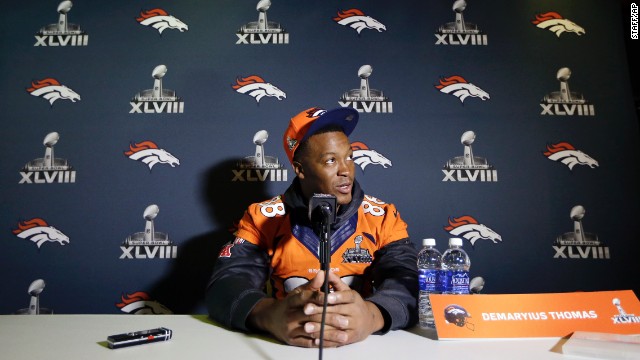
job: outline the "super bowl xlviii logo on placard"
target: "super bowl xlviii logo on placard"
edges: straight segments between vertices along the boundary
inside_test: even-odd
[[[115,306],[125,313],[137,315],[158,314],[173,314],[173,312],[165,306],[157,301],[152,299],[146,292],[138,291],[131,294],[121,294],[121,303],[116,303]]]
[[[559,91],[553,91],[544,96],[540,105],[542,109],[541,115],[547,115],[570,116],[574,115],[583,116],[595,116],[595,109],[593,104],[586,100],[582,93],[576,92],[570,90],[568,81],[571,76],[571,70],[566,67],[559,69],[556,76],[560,83],[560,87]]]
[[[253,142],[256,146],[254,155],[244,157],[238,161],[236,169],[232,169],[233,175],[232,181],[246,181],[250,182],[263,181],[288,181],[288,172],[276,157],[265,155],[264,145],[268,138],[268,132],[264,130],[257,131],[253,138]]]
[[[252,21],[242,26],[236,33],[238,39],[235,44],[250,44],[254,45],[265,44],[289,44],[289,34],[279,23],[267,20],[267,11],[271,5],[271,0],[261,0],[256,4],[256,9],[258,12],[258,21]]]
[[[362,11],[353,7],[352,9],[338,11],[337,15],[333,19],[336,23],[343,26],[347,26],[353,28],[357,33],[359,37],[362,30],[367,29],[376,30],[374,31],[381,32],[386,31],[386,26],[379,21],[367,15]]]
[[[58,6],[57,11],[59,14],[58,22],[56,23],[47,25],[41,28],[35,36],[36,42],[33,46],[87,46],[88,44],[89,37],[83,29],[79,26],[68,22],[68,13],[70,12],[73,5],[71,1],[62,1]]]
[[[465,131],[461,137],[461,142],[464,147],[463,152],[463,156],[457,156],[447,161],[442,170],[445,176],[442,181],[461,182],[498,182],[498,173],[494,166],[489,164],[486,158],[475,156],[472,149],[472,143],[475,141],[476,135],[473,131]]]
[[[596,234],[584,232],[582,221],[586,212],[584,206],[577,205],[571,209],[570,216],[574,223],[574,227],[573,231],[565,233],[557,237],[552,248],[555,250],[554,258],[586,259],[590,258],[595,259],[610,259],[610,255],[609,248],[601,242]]]
[[[30,241],[36,244],[39,250],[44,243],[57,243],[64,246],[70,242],[69,237],[59,230],[54,227],[49,225],[43,218],[35,218],[28,220],[18,222],[18,228],[13,230],[13,234],[22,239]]]
[[[22,169],[20,173],[21,178],[18,184],[40,184],[63,183],[75,183],[76,179],[76,172],[66,159],[62,158],[56,158],[54,152],[54,145],[56,145],[60,137],[57,132],[51,132],[45,136],[43,143],[45,150],[43,158],[37,158],[28,162]]]
[[[579,36],[585,34],[585,29],[568,19],[564,18],[557,12],[552,11],[535,15],[535,19],[531,20],[532,24],[541,29],[545,29],[554,33],[558,38],[564,33],[574,33]]]
[[[456,97],[464,104],[464,100],[470,97],[478,98],[483,101],[490,100],[490,95],[486,91],[475,85],[467,81],[464,77],[457,75],[446,77],[444,77],[439,80],[439,84],[433,86],[439,91],[446,94],[450,94]]]
[[[635,314],[628,314],[623,308],[619,299],[615,298],[611,300],[613,304],[617,309],[618,313],[611,318],[614,324],[625,324],[640,323],[640,316],[636,316]]]
[[[551,145],[547,145],[547,150],[542,154],[550,160],[563,163],[565,165],[572,171],[575,165],[583,165],[591,168],[595,168],[599,166],[599,163],[589,155],[577,149],[571,144],[567,142],[559,142]]]
[[[467,22],[465,21],[463,13],[465,11],[467,4],[465,0],[456,0],[452,7],[453,12],[455,12],[455,21],[446,23],[439,28],[437,33],[435,33],[436,41],[435,45],[488,45],[488,40],[487,35],[480,30],[476,24]]]
[[[366,144],[362,142],[356,141],[351,144],[351,148],[353,152],[352,158],[355,163],[360,166],[363,172],[368,165],[377,165],[381,166],[385,169],[392,166],[392,164],[390,160],[375,150],[369,148]]]
[[[286,93],[281,90],[273,84],[267,82],[261,77],[257,75],[251,75],[246,77],[237,77],[235,84],[231,85],[232,89],[238,93],[248,95],[254,98],[258,104],[263,97],[274,97],[280,101],[286,98]]]
[[[168,13],[164,9],[158,8],[148,10],[142,10],[136,20],[140,25],[154,27],[162,36],[162,32],[167,29],[174,29],[180,32],[188,31],[188,25]]]
[[[175,91],[163,88],[163,78],[166,74],[168,70],[165,65],[159,65],[151,72],[154,79],[154,84],[152,89],[143,90],[134,96],[130,103],[131,107],[130,113],[184,113],[184,103],[182,99],[176,95]]]
[[[155,142],[148,140],[145,141],[133,143],[129,145],[129,150],[124,152],[125,156],[132,160],[139,161],[147,165],[150,173],[154,165],[161,164],[166,164],[173,168],[180,165],[180,160],[164,149],[159,148]]]
[[[462,215],[464,216],[449,218],[448,221],[448,225],[443,227],[449,234],[455,237],[461,237],[469,240],[472,246],[475,246],[475,242],[479,240],[488,240],[494,243],[502,242],[502,236],[487,226],[478,222],[474,217],[467,215]]]
[[[135,233],[127,237],[120,248],[123,252],[119,259],[153,259],[155,258],[162,259],[177,258],[177,248],[169,238],[168,234],[155,231],[154,220],[157,216],[159,212],[159,208],[155,203],[146,208],[143,214],[145,221],[145,231]]]
[[[344,92],[339,101],[339,105],[343,107],[349,107],[353,108],[359,112],[372,113],[393,113],[393,105],[389,98],[385,95],[383,91],[371,88],[369,85],[369,78],[373,71],[372,65],[362,65],[358,71],[358,77],[360,77],[360,89],[354,89]]]
[[[80,95],[66,86],[61,84],[59,81],[53,78],[43,78],[45,79],[32,81],[31,87],[25,89],[30,95],[43,98],[49,102],[52,108],[54,102],[60,99],[64,100],[68,100],[74,103],[81,100]]]

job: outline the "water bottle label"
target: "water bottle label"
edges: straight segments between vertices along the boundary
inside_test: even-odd
[[[458,294],[469,294],[469,276],[468,271],[462,270],[455,270],[451,272],[451,292]]]
[[[436,291],[437,287],[438,271],[434,269],[419,269],[419,287],[420,291],[425,291],[431,293]]]

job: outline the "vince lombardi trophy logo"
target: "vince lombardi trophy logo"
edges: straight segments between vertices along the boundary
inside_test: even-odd
[[[498,182],[498,174],[493,165],[490,165],[486,159],[482,157],[474,156],[471,144],[475,141],[476,135],[473,131],[465,131],[461,137],[461,142],[464,146],[464,155],[455,157],[447,161],[442,171],[445,176],[442,181],[463,182],[473,182],[477,181],[486,182]]]
[[[596,234],[588,233],[584,231],[582,220],[584,218],[586,211],[582,205],[576,205],[571,209],[570,216],[574,223],[574,230],[563,234],[557,237],[553,247],[556,252],[553,258],[561,258],[584,259],[590,258],[597,259],[610,259],[609,247],[603,245]]]
[[[71,1],[62,1],[57,8],[59,14],[59,18],[57,23],[44,26],[40,30],[35,36],[36,40],[35,46],[87,46],[89,38],[85,31],[84,31],[77,25],[69,23],[67,17],[73,5]]]
[[[343,94],[339,101],[340,106],[345,107],[351,107],[355,109],[359,112],[372,113],[370,112],[381,113],[393,113],[393,104],[385,94],[380,90],[370,88],[369,83],[369,78],[373,71],[372,65],[362,65],[358,71],[358,76],[360,79],[360,89],[353,89],[348,91]]]
[[[441,26],[435,35],[437,40],[435,44],[438,45],[487,45],[488,43],[487,35],[482,33],[476,24],[465,22],[463,12],[465,11],[467,4],[465,0],[456,0],[451,8],[455,13],[455,21],[447,23]]]
[[[271,5],[271,0],[260,0],[255,8],[259,13],[257,22],[250,22],[244,25],[236,33],[238,39],[235,44],[250,44],[254,45],[263,44],[289,44],[289,35],[280,24],[272,21],[268,21],[267,16],[267,11]]]
[[[287,181],[287,171],[275,156],[266,156],[264,150],[264,144],[268,138],[268,132],[264,130],[257,131],[253,138],[253,142],[256,146],[254,155],[245,157],[237,162],[237,169],[232,169],[234,176],[232,181]]]
[[[38,158],[31,161],[26,164],[20,173],[21,177],[19,184],[25,184],[62,183],[75,183],[76,177],[76,172],[66,159],[60,158],[55,158],[54,153],[54,145],[56,145],[60,138],[58,132],[51,132],[44,137],[43,144],[45,147],[45,153],[43,158]]]
[[[571,70],[567,67],[560,68],[556,75],[557,79],[560,83],[560,90],[551,92],[545,96],[540,104],[542,111],[540,115],[559,115],[564,116],[568,115],[589,116],[595,116],[595,110],[594,105],[587,101],[581,93],[570,90],[568,81],[571,76]]]
[[[153,89],[144,90],[135,95],[130,104],[132,108],[129,113],[184,113],[184,103],[181,98],[177,96],[174,90],[167,89],[163,88],[163,78],[166,74],[168,70],[165,65],[157,65],[152,72],[152,76],[154,79],[154,85]]]
[[[145,209],[143,216],[146,222],[144,232],[138,232],[131,235],[126,238],[121,247],[123,253],[119,259],[129,259],[176,258],[177,254],[177,247],[169,239],[168,234],[155,231],[154,220],[157,216],[159,212],[159,207],[153,203]]]

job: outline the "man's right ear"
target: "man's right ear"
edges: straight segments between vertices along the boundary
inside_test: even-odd
[[[297,161],[293,161],[292,164],[294,171],[296,174],[300,179],[304,179],[304,172],[303,167],[301,163]]]

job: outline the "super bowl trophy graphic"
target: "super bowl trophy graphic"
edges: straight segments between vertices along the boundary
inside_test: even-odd
[[[476,135],[473,131],[465,131],[461,137],[461,143],[464,145],[463,156],[458,156],[449,160],[445,166],[445,168],[450,169],[493,169],[493,166],[489,165],[487,159],[482,157],[474,156],[473,153],[471,144],[475,141]]]
[[[463,14],[465,10],[467,5],[466,1],[462,0],[456,0],[453,5],[452,9],[455,13],[455,21],[447,23],[441,26],[439,30],[442,33],[469,34],[478,34],[480,31],[476,24],[468,23],[465,22]]]
[[[616,306],[620,316],[626,316],[627,314],[623,308],[622,307],[619,299],[618,298],[614,298],[612,301],[613,305]]]
[[[234,170],[236,177],[234,181],[240,177],[242,181],[287,181],[287,171],[275,156],[269,156],[265,155],[264,144],[267,142],[269,134],[266,130],[261,130],[256,132],[253,138],[253,142],[255,146],[255,150],[254,155],[244,157],[238,161],[237,166],[240,170]]]
[[[594,105],[587,101],[582,93],[570,90],[569,83],[572,73],[568,67],[563,67],[558,70],[556,74],[556,79],[560,82],[559,91],[552,91],[544,96],[540,105],[543,109],[542,115],[578,115],[595,116],[595,110]]]
[[[389,98],[384,95],[383,91],[371,88],[369,83],[369,79],[373,71],[372,65],[362,65],[358,70],[357,74],[360,79],[360,87],[357,89],[352,89],[345,92],[343,94],[339,100],[339,104],[344,107],[351,107],[361,112],[393,113],[393,105]]]
[[[44,137],[43,144],[45,148],[44,158],[37,158],[27,163],[22,169],[23,173],[32,172],[51,172],[47,174],[50,179],[57,177],[56,182],[75,182],[75,172],[66,159],[60,158],[55,158],[54,151],[54,147],[60,139],[58,132],[51,132]],[[34,178],[40,179],[39,175]],[[38,179],[33,181],[39,183]],[[53,180],[49,182],[54,182]]]
[[[132,107],[129,113],[184,113],[184,103],[181,97],[176,96],[176,91],[164,88],[163,83],[163,79],[169,70],[166,65],[158,65],[153,70],[151,75],[154,80],[153,88],[140,91],[133,98],[130,103]]]
[[[241,26],[237,32],[238,40],[235,44],[289,44],[289,35],[279,23],[271,21],[268,21],[267,12],[271,5],[271,0],[261,0],[256,4],[256,9],[258,12],[258,21],[253,21]]]
[[[348,248],[343,254],[343,263],[371,263],[373,259],[368,249],[362,249],[361,245],[363,238],[360,234],[354,238],[355,248]]]
[[[39,34],[44,35],[78,35],[84,33],[78,25],[72,24],[68,22],[68,15],[73,5],[71,1],[63,1],[58,5],[57,11],[59,14],[59,18],[57,23],[44,26],[40,31]]]
[[[143,214],[143,217],[145,221],[145,231],[135,233],[126,238],[124,244],[126,246],[149,245],[159,245],[168,246],[172,244],[169,238],[168,234],[155,231],[154,221],[159,212],[159,207],[154,204],[147,206]]]
[[[597,235],[585,232],[583,227],[582,220],[584,218],[586,211],[584,207],[580,205],[572,207],[570,214],[571,219],[574,221],[574,231],[565,233],[556,239],[556,245],[594,246],[600,246],[601,244]]]
[[[30,299],[30,303],[28,308],[19,309],[15,314],[22,315],[30,315],[51,314],[54,312],[50,309],[40,307],[40,295],[45,287],[45,283],[43,279],[38,279],[33,281],[30,285],[28,289],[28,293],[31,297]]]

